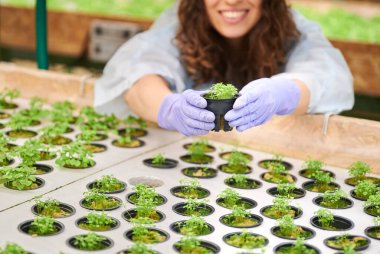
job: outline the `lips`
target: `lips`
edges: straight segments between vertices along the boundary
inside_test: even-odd
[[[248,10],[223,10],[225,11],[220,11],[218,12],[222,15],[221,16],[225,22],[232,24],[238,23],[245,18],[248,12]]]

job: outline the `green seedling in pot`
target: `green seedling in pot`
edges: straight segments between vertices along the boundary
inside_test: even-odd
[[[26,165],[22,165],[16,168],[10,167],[4,167],[0,169],[0,183],[3,183],[7,185],[11,188],[17,189],[19,190],[32,189],[38,186],[35,182],[36,178],[32,175],[37,171],[34,167],[24,166]]]
[[[99,214],[94,212],[90,212],[90,213],[86,215],[87,222],[79,225],[82,228],[90,230],[100,230],[102,231],[111,229],[114,224],[115,224],[115,220],[107,215],[105,212],[103,212]]]
[[[97,189],[92,189],[84,193],[85,200],[84,205],[89,208],[93,209],[102,210],[114,207],[118,205],[119,205],[119,201],[113,198],[109,197],[103,193],[98,191]]]
[[[15,243],[7,243],[4,249],[0,248],[0,253],[3,254],[28,254],[28,252],[22,248],[22,247]]]
[[[52,110],[50,111],[50,115],[53,122],[58,123],[62,122],[62,121],[71,123],[72,122],[73,122],[75,118],[74,119],[73,113],[76,108],[75,104],[66,100],[65,101],[55,102],[52,106]]]
[[[180,253],[185,254],[201,253],[202,254],[212,254],[214,253],[210,250],[202,246],[201,245],[201,241],[197,238],[194,236],[186,236],[182,238],[181,239],[179,242],[175,243],[175,245],[179,250],[180,248]]]
[[[69,215],[69,212],[65,211],[66,210],[61,209],[59,201],[55,199],[49,198],[45,200],[41,200],[39,196],[34,199],[36,203],[36,209],[38,214],[43,216],[57,218],[65,217]]]
[[[89,152],[79,141],[75,141],[67,145],[63,146],[61,152],[60,151],[60,156],[55,162],[59,165],[63,167],[74,168],[84,168],[93,166],[95,164],[94,160],[90,159],[93,157],[93,153]]]
[[[164,164],[166,159],[163,155],[164,154],[159,153],[157,154],[153,157],[152,163],[155,165],[162,165]]]
[[[41,129],[42,134],[41,135],[40,139],[42,143],[52,145],[62,145],[67,144],[71,142],[71,140],[61,135],[64,134],[68,127],[68,123],[66,122],[57,122],[46,126]]]
[[[194,215],[189,219],[184,222],[179,222],[178,225],[180,229],[180,232],[185,235],[193,235],[195,236],[209,234],[210,230],[204,218],[199,216]]]
[[[204,216],[209,214],[209,210],[208,210],[206,205],[207,205],[208,200],[199,200],[191,198],[187,198],[184,206],[183,207],[185,210],[184,214],[190,216],[192,215],[197,216]]]
[[[22,146],[18,146],[15,150],[18,155],[22,160],[21,165],[29,166],[29,167],[33,166],[36,162],[36,161],[40,160],[40,150],[43,146],[39,140],[27,140]]]
[[[205,98],[210,99],[218,99],[216,100],[225,99],[229,99],[233,98],[237,95],[238,91],[236,87],[231,84],[216,83],[209,89],[208,93],[204,95]]]
[[[347,197],[347,193],[342,190],[337,190],[333,191],[327,191],[323,194],[322,198],[322,202],[320,204],[326,207],[331,208],[338,208],[345,207],[346,205],[346,203],[345,198]]]
[[[81,250],[100,250],[106,248],[103,243],[106,239],[105,237],[94,233],[89,233],[85,235],[76,236],[74,242],[74,246],[75,246]]]
[[[37,216],[33,221],[30,226],[30,228],[28,232],[28,234],[35,235],[40,235],[38,236],[45,235],[49,235],[54,233],[58,231],[58,229],[54,226],[55,221],[53,218],[44,216]]]
[[[7,109],[14,108],[12,107],[13,101],[14,99],[19,97],[20,95],[20,91],[16,89],[10,89],[4,88],[0,93],[0,104],[3,108]]]
[[[138,242],[137,242],[128,249],[128,253],[133,254],[155,254],[156,252],[152,250],[146,245],[144,243]]]
[[[280,183],[277,185],[277,189],[280,196],[288,197],[288,198],[292,197],[292,192],[296,189],[296,185],[293,183]]]
[[[355,190],[354,192],[356,196],[362,199],[366,200],[370,197],[369,196],[376,194],[376,192],[380,191],[380,188],[375,184],[369,181],[365,180],[363,181],[359,181],[357,185],[355,186]]]
[[[380,216],[380,191],[379,191],[375,194],[368,197],[370,198],[368,198],[363,206],[366,208],[369,213],[375,216]]]
[[[328,229],[334,229],[336,228],[332,226],[332,222],[334,221],[334,214],[330,211],[326,209],[320,209],[314,213],[318,216],[318,221],[323,228]]]
[[[123,188],[124,187],[124,183],[123,183],[118,179],[112,175],[103,175],[100,179],[96,180],[95,187],[97,189],[102,192],[110,192],[119,190]]]

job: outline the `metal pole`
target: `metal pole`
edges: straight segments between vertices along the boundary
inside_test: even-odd
[[[35,16],[36,28],[35,26],[36,32],[36,51],[37,65],[39,69],[48,69],[48,62],[47,39],[47,21],[46,12],[47,14],[46,5],[46,0],[36,0]]]

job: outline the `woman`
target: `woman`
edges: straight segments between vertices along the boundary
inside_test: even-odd
[[[230,125],[240,131],[265,123],[274,115],[317,113],[336,113],[353,108],[353,93],[352,76],[340,52],[334,48],[322,34],[318,26],[287,7],[284,0],[181,0],[179,4],[162,15],[149,31],[136,36],[121,47],[106,66],[103,77],[96,82],[95,105],[100,112],[107,113],[113,112],[120,116],[131,111],[148,121],[156,121],[161,127],[172,130],[177,130],[187,136],[207,134],[214,126],[214,115],[205,109],[207,103],[199,94],[215,82],[231,83],[240,88],[240,97],[236,100],[233,109],[224,116]]]

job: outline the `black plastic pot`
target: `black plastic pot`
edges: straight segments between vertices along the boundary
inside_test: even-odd
[[[185,175],[189,177],[196,178],[206,179],[213,178],[217,176],[217,170],[209,167],[189,167],[181,170],[181,172]],[[201,169],[201,172],[204,169],[205,169],[204,171],[208,174],[206,175],[196,175]]]
[[[242,248],[242,247],[230,244],[229,242],[228,244],[228,239],[235,235],[239,235],[242,233],[240,232],[232,232],[234,233],[230,233],[223,236],[223,241],[227,244],[234,247],[238,248]],[[251,233],[252,232],[248,233],[253,236],[254,236],[258,237],[257,236],[265,238],[265,240],[264,245],[260,246],[254,247],[251,249],[256,248],[261,248],[268,245],[269,241],[265,236],[259,234]]]
[[[205,241],[200,241],[200,246],[201,246],[207,249],[213,253],[215,254],[220,252],[220,247],[217,245],[213,243]],[[174,244],[173,247],[178,253],[182,253],[180,248],[175,245],[177,244]]]
[[[231,170],[229,170],[229,165],[227,164],[221,164],[223,165],[219,165],[218,168],[221,171],[225,173],[234,174],[248,174],[252,172],[252,168],[249,166],[245,166],[241,165],[243,166],[242,171],[240,168],[238,172],[231,172]]]
[[[5,127],[5,125],[1,123],[0,124],[0,129],[6,128]]]
[[[131,222],[131,219],[135,218],[137,216],[137,212],[136,209],[130,209],[122,213],[122,216],[126,221]],[[159,220],[155,221],[155,223],[161,222],[162,221],[166,218],[164,213],[161,212],[157,210],[155,210],[158,216],[159,216]]]
[[[196,161],[191,158],[191,155],[184,155],[180,157],[181,160],[188,163],[195,164],[209,164],[213,162],[213,157],[209,155],[204,154],[200,159]]]
[[[182,203],[175,204],[172,208],[174,212],[183,216],[190,216],[193,214],[186,214],[186,210],[185,207],[186,203],[184,202],[180,202]],[[214,207],[213,207],[210,205],[207,204],[203,205],[204,204],[197,206],[197,212],[200,212],[201,210],[205,211],[206,214],[200,214],[197,216],[202,216],[202,217],[210,215],[215,211]]]
[[[274,247],[273,252],[277,254],[282,248],[290,247],[294,245],[293,243],[282,243]],[[317,254],[321,254],[320,250],[317,248],[313,246],[308,244],[303,244],[309,249],[313,249],[316,253]]]
[[[158,201],[154,204],[157,206],[159,206],[165,204],[167,202],[167,198],[165,196],[158,194],[157,195],[155,198],[155,200]],[[136,192],[131,192],[133,193],[129,193],[126,198],[129,203],[134,204],[136,203],[132,200],[131,196],[136,195]]]
[[[377,232],[380,232],[380,228],[380,226],[371,226],[373,227],[368,227],[365,229],[365,233],[368,237],[378,240],[380,240],[380,233],[378,237],[374,234]]]
[[[117,141],[119,140],[114,140],[112,141],[112,145],[117,146],[115,147],[126,148],[137,148],[141,147],[145,145],[145,142],[139,139],[135,138],[131,139],[134,140],[129,144],[122,144]]]
[[[216,149],[214,146],[210,145],[206,145],[206,146],[203,152],[208,153],[214,152]],[[193,143],[189,143],[182,146],[184,147],[184,148],[188,150],[189,148],[192,144]]]
[[[12,165],[15,161],[14,159],[9,159],[0,164],[0,167]]]
[[[191,198],[201,199],[204,198],[208,197],[210,195],[210,191],[204,188],[200,187],[196,187],[197,190],[199,194],[197,197],[191,196]],[[170,189],[171,194],[177,197],[182,198],[186,198],[189,196],[184,195],[180,195],[180,194],[183,190],[183,186],[177,186]]]
[[[170,225],[170,229],[175,232],[179,234],[182,234],[183,235],[180,230],[181,228],[180,224],[181,225],[185,222],[187,221],[183,220],[181,221],[175,222]],[[215,229],[211,224],[207,223],[206,222],[207,228],[208,226],[209,232],[206,234],[201,234],[204,235],[208,235],[212,233]]]
[[[122,205],[122,200],[116,197],[110,196],[108,196],[108,198],[113,199],[119,201],[119,204],[113,207],[111,207],[103,209],[96,209],[89,207],[84,204],[85,200],[85,198],[81,199],[80,202],[80,206],[84,208],[89,210],[102,211],[109,211],[114,210],[118,208]]]
[[[253,214],[251,214],[247,217],[257,222],[257,224],[256,225],[244,226],[239,226],[231,225],[227,223],[224,222],[224,220],[229,214],[226,215],[224,215],[219,218],[219,221],[223,224],[229,227],[238,228],[250,228],[257,227],[261,225],[263,221],[263,218],[261,216]]]
[[[310,220],[310,222],[313,226],[318,228],[321,229],[331,231],[345,231],[353,228],[354,226],[354,222],[346,218],[339,216],[334,215],[334,219],[331,225],[336,228],[334,229],[326,229],[322,227],[318,220],[318,218],[317,216],[313,216]]]
[[[86,250],[88,251],[92,251],[103,250],[108,249],[112,247],[114,243],[113,242],[110,238],[104,236],[102,236],[106,238],[105,240],[101,241],[102,247],[102,248],[95,250]],[[80,250],[85,250],[83,249],[79,249],[79,247],[74,244],[75,240],[75,237],[72,237],[67,240],[67,244],[71,247]],[[79,234],[78,236],[80,236]]]
[[[356,237],[360,237],[366,240],[366,244],[362,246],[354,247],[355,252],[356,251],[360,251],[364,250],[368,248],[371,242],[372,241],[368,238],[363,236],[355,235],[349,235],[348,234],[347,239],[351,240],[355,238]],[[337,246],[332,246],[328,244],[328,241],[332,240],[336,240],[338,236],[334,236],[327,238],[323,241],[326,246],[333,249],[337,250],[341,250],[344,248],[335,247]]]
[[[34,137],[38,135],[37,132],[30,130],[11,130],[6,132],[6,135],[13,138],[21,138],[28,139]]]
[[[72,141],[72,139],[66,137],[61,135],[57,135],[59,136],[54,137],[51,141],[47,139],[44,139],[43,135],[42,137],[41,135],[42,143],[46,144],[50,144],[51,143],[53,145],[60,146],[70,144]]]
[[[120,221],[115,218],[111,217],[113,221],[113,223],[109,226],[111,227],[110,229],[102,230],[87,229],[79,226],[81,225],[79,224],[87,224],[88,222],[87,218],[86,217],[82,217],[78,219],[77,219],[75,223],[79,228],[86,230],[99,232],[102,231],[109,231],[118,228],[120,225]]]
[[[53,171],[53,167],[49,165],[41,164],[34,164],[33,167],[35,167],[37,171],[38,169],[40,172],[38,173],[33,174],[35,175],[41,175],[49,173]]]
[[[309,176],[305,175],[305,173],[307,170],[308,169],[304,169],[299,171],[299,175],[303,177],[309,179],[313,179],[314,181],[314,178]],[[319,170],[325,173],[329,173],[329,175],[334,178],[335,178],[335,174],[333,172],[326,170]]]
[[[227,131],[231,131],[233,128],[229,126],[228,122],[224,119],[224,115],[230,110],[233,108],[233,105],[237,98],[236,96],[236,98],[228,99],[218,99],[220,100],[214,99],[209,99],[205,98],[207,102],[207,104],[206,109],[214,113],[215,115],[215,120],[214,122],[215,126],[213,130],[214,131],[219,132],[220,130]]]
[[[283,239],[292,240],[296,240],[297,238],[296,236],[296,238],[284,236],[278,233],[278,232],[280,229],[280,227],[279,226],[275,226],[271,228],[271,233],[276,236]],[[302,226],[298,226],[301,227],[305,232],[309,232],[311,235],[307,237],[303,237],[305,238],[305,240],[313,238],[316,234],[315,231],[307,227]]]
[[[92,162],[93,160],[93,165],[83,166],[77,166],[69,165],[65,165],[62,167],[69,169],[85,169],[94,167],[96,164],[96,163],[93,159]]]
[[[18,108],[18,105],[16,103],[10,102],[3,102],[5,103],[1,103],[0,107],[1,105],[2,109],[8,110],[9,109],[14,109]]]
[[[37,185],[37,187],[26,189],[20,190],[23,191],[30,190],[34,190],[40,188],[44,186],[45,182],[44,180],[38,177],[36,177],[36,181],[34,183],[38,184]],[[9,182],[5,183],[4,182],[4,186],[10,189],[17,190],[18,190],[18,189],[11,186]]]
[[[123,187],[119,189],[110,191],[102,191],[103,193],[108,194],[113,194],[122,192],[126,189],[127,185],[125,182],[121,182],[123,185]],[[92,189],[97,188],[97,183],[98,182],[95,181],[91,182],[86,185],[87,189]]]
[[[24,222],[20,224],[19,223],[18,230],[26,234],[31,235],[28,231],[30,230],[33,220],[29,220]],[[56,220],[53,224],[57,231],[51,234],[45,235],[37,235],[40,236],[51,236],[56,235],[60,233],[64,230],[64,226],[61,222],[57,221]]]
[[[133,253],[129,250],[131,249],[126,249],[122,250],[116,253],[119,254],[129,254]],[[153,250],[150,251],[153,251],[154,254],[159,254],[161,253]]]
[[[163,242],[167,241],[169,239],[170,235],[166,232],[162,230],[154,228],[149,228],[149,231],[153,231],[157,232],[161,235],[166,237],[166,239],[165,240],[160,242],[160,243]],[[124,236],[128,239],[132,241],[133,241],[132,236],[133,238],[133,230],[127,230],[129,231],[125,232]]]
[[[248,177],[247,181],[250,186],[251,187],[245,187],[237,186],[237,184],[236,183],[232,183],[227,179],[223,182],[227,185],[233,188],[242,189],[256,189],[261,187],[262,185],[262,183],[260,181],[249,178]]]
[[[129,134],[134,137],[142,137],[147,136],[148,132],[146,130],[139,128],[132,128],[132,130]],[[118,135],[123,136],[127,135],[126,134],[126,128],[123,128],[118,130]]]
[[[240,208],[244,203],[244,207],[243,208],[247,209],[251,209],[257,206],[257,202],[251,199],[243,197],[239,197],[241,198],[237,201],[241,204],[240,206],[238,205]],[[218,198],[216,201],[217,204],[225,208],[232,209],[232,207],[228,207],[221,205],[221,201],[222,203],[224,199],[222,198]]]
[[[368,199],[362,198],[356,195],[355,190],[356,189],[354,189],[350,191],[350,195],[354,198],[358,200],[365,201]]]
[[[281,161],[273,159],[265,159],[267,160],[262,160],[258,162],[258,166],[265,169],[269,169],[268,168],[266,165],[266,163],[281,163],[286,169],[287,170],[291,170],[293,167],[293,165],[288,162],[284,161]]]
[[[367,214],[375,217],[380,216],[380,214],[376,212],[379,209],[375,208],[377,206],[373,205],[369,205],[371,206],[367,206],[364,208],[364,212]],[[371,209],[375,209],[376,211],[371,211]]]
[[[353,206],[353,202],[350,199],[346,198],[341,198],[341,200],[343,200],[346,204],[346,206],[345,207],[341,207],[337,208],[329,207],[321,205],[322,200],[323,202],[323,197],[321,196],[317,197],[316,197],[311,201],[315,204],[321,207],[322,207],[330,209],[347,209],[352,207]]]
[[[151,161],[153,161],[153,158],[151,158],[143,160],[143,164],[150,167],[162,169],[169,169],[174,168],[178,165],[178,161],[173,159],[170,159],[166,158],[163,164],[155,164]]]
[[[85,149],[93,153],[101,153],[107,151],[107,146],[100,144],[95,143],[92,143],[88,144],[84,144]]]
[[[295,199],[298,199],[304,197],[306,193],[306,191],[300,188],[297,188],[293,190],[291,194],[292,194],[291,197]],[[280,195],[278,191],[277,187],[274,187],[267,189],[267,193],[273,196],[275,196]]]
[[[232,152],[233,154],[233,151],[228,151],[230,152],[224,152],[219,154],[220,158],[225,159],[223,160],[228,160]],[[247,153],[239,151],[239,153],[243,154],[249,161],[252,161],[253,160],[253,156]]]
[[[360,181],[362,180],[366,180],[378,185],[379,183],[380,185],[380,179],[375,177],[365,176],[365,178],[364,179],[360,179]],[[357,178],[352,177],[350,178],[346,178],[344,182],[348,185],[352,186],[356,186],[357,185],[357,181],[355,179]]]
[[[303,212],[303,211],[293,206],[290,206],[291,210],[293,210],[295,212],[295,216],[292,218],[295,219],[300,218],[302,216]],[[270,217],[264,213],[266,209],[270,208],[271,207],[273,206],[271,205],[267,205],[269,206],[265,206],[260,209],[260,213],[266,217],[269,218],[273,219],[277,219],[279,218]]]
[[[0,119],[7,119],[11,117],[11,115],[9,113],[3,112],[1,110],[0,115]]]
[[[280,175],[286,176],[290,176],[292,180],[292,182],[288,181],[283,181],[283,183],[295,183],[297,180],[297,178],[291,174],[287,173],[284,173]],[[265,179],[265,175],[269,173],[270,172],[267,172],[263,173],[260,175],[261,179],[265,181],[270,183],[274,183],[277,184],[281,182],[272,181],[268,179]]]
[[[302,188],[303,188],[308,191],[313,192],[319,193],[323,193],[327,190],[321,191],[314,191],[309,188],[311,188],[316,185],[316,181],[307,181],[302,184]],[[327,186],[331,187],[331,190],[336,190],[340,188],[340,185],[334,182],[332,182]]]
[[[63,203],[59,203],[59,206],[61,209],[62,210],[69,214],[68,215],[60,217],[52,217],[55,218],[65,218],[73,215],[76,211],[74,207],[68,204]],[[38,212],[37,208],[37,204],[36,204],[31,207],[31,209],[32,213],[36,215],[42,215]]]

